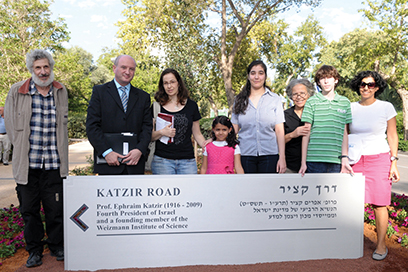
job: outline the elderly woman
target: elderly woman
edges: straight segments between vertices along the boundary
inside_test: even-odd
[[[391,190],[392,182],[397,182],[400,178],[397,166],[398,137],[396,127],[396,112],[392,104],[385,101],[377,100],[376,97],[383,92],[387,85],[384,79],[376,71],[362,71],[351,81],[351,88],[360,95],[360,101],[351,104],[352,116],[352,122],[349,126],[349,133],[357,136],[361,141],[361,158],[351,167],[355,173],[362,173],[365,177],[365,203],[372,204],[374,209],[377,232],[377,246],[372,256],[373,260],[382,260],[388,255],[388,250],[386,247],[385,240],[388,223],[388,216],[387,205],[390,205],[391,197]]]
[[[286,89],[287,96],[294,102],[294,106],[284,111],[285,119],[284,130],[285,128],[285,141],[286,145],[285,149],[286,155],[286,162],[287,168],[286,173],[298,173],[301,165],[301,152],[302,138],[310,132],[310,128],[307,128],[301,120],[304,106],[308,98],[314,94],[315,90],[313,85],[308,79],[293,79],[288,85]]]
[[[284,173],[286,170],[284,132],[284,117],[282,104],[278,95],[274,93],[266,86],[267,72],[266,66],[262,61],[258,60],[252,62],[247,69],[247,81],[241,92],[237,96],[235,100],[232,116],[232,122],[235,130],[238,134],[241,145],[241,163],[245,173]]]

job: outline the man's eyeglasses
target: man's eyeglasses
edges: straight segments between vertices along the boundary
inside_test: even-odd
[[[307,94],[308,93],[295,93],[297,94],[292,94],[292,99],[295,98],[306,98]]]
[[[375,88],[376,87],[376,83],[374,82],[364,83],[366,82],[361,82],[360,87],[360,88],[364,89],[366,85],[367,86],[368,86],[369,89]]]

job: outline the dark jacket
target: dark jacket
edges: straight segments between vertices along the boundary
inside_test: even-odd
[[[152,127],[152,115],[150,109],[150,95],[140,89],[131,86],[126,114],[125,113],[114,81],[100,85],[94,87],[91,99],[88,108],[86,127],[88,138],[94,149],[94,172],[102,174],[121,174],[126,167],[129,174],[144,174],[145,157],[147,156],[147,149],[151,139]],[[104,133],[121,133],[123,132],[130,132],[135,133],[138,137],[138,142],[136,148],[140,150],[143,154],[137,166],[126,166],[123,163],[119,166],[110,166],[107,164],[96,164],[96,156],[100,156],[107,150],[111,148],[105,138]]]

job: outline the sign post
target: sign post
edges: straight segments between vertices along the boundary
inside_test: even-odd
[[[303,177],[297,174],[276,175],[271,174],[241,175],[107,176],[70,176],[64,184],[65,242],[65,270],[92,270],[139,267],[158,267],[196,265],[246,264],[269,262],[333,258],[358,258],[363,256],[364,198],[364,178],[360,173],[353,176],[345,174],[307,174]]]

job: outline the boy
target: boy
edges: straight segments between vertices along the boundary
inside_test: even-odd
[[[321,88],[321,92],[308,99],[305,105],[301,121],[304,122],[306,127],[310,128],[310,133],[302,138],[302,158],[301,167],[299,171],[303,176],[307,169],[307,173],[353,173],[348,161],[348,140],[346,130],[346,124],[351,123],[352,119],[350,104],[349,100],[345,97],[339,95],[334,91],[340,77],[337,69],[332,66],[324,65],[316,71],[315,80],[316,84]]]

